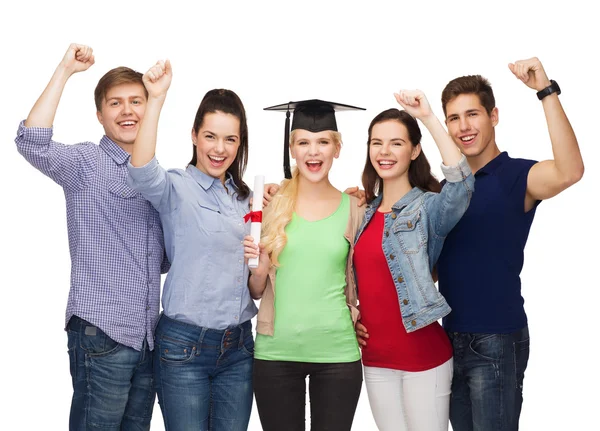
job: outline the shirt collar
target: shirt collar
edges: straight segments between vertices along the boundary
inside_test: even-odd
[[[104,150],[115,162],[118,166],[126,163],[130,159],[130,154],[124,150],[107,136],[103,136],[100,142],[100,148]]]
[[[476,174],[494,174],[495,172],[501,165],[503,163],[509,159],[508,153],[506,151],[502,152],[484,166],[477,171]]]
[[[406,206],[417,198],[424,193],[422,190],[417,187],[414,187],[398,201],[391,207],[394,209],[401,209]],[[380,204],[382,200],[383,195],[381,194],[374,199],[368,206],[370,208],[377,208]]]
[[[417,187],[414,187],[407,193],[398,201],[391,207],[394,209],[401,209],[409,204],[420,196],[424,193],[422,190]]]
[[[220,180],[209,175],[201,171],[195,166],[191,164],[187,166],[186,170],[192,177],[204,190],[208,190],[213,184],[219,184]],[[237,190],[231,174],[228,172],[226,172],[226,176],[225,185],[228,188],[232,187]]]

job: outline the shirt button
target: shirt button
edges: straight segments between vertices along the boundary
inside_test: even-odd
[[[389,231],[387,229],[385,232],[386,237],[390,236],[389,235]]]
[[[397,280],[400,284],[401,283],[404,281],[402,277],[398,277]]]
[[[149,311],[150,309],[149,305],[148,307],[147,305],[146,310]]]
[[[237,315],[233,317],[236,318],[234,319],[238,320],[238,316]]]
[[[407,227],[410,228],[412,228],[412,224],[411,221],[408,221],[407,223]]]
[[[412,326],[416,326],[416,324],[417,324],[415,320],[412,320],[411,323]]]
[[[392,261],[395,257],[395,255],[394,254],[390,254],[389,257]]]
[[[404,299],[403,302],[404,305],[407,305],[409,301],[406,299]]]
[[[395,213],[392,213],[391,216],[392,219],[396,219],[396,217],[397,217]]]

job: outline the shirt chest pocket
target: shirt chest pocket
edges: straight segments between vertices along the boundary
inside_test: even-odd
[[[108,187],[111,194],[120,198],[125,199],[133,199],[131,198],[143,199],[140,193],[135,190],[131,188],[126,184],[122,182],[111,182]]]
[[[414,213],[406,215],[398,215],[392,227],[392,231],[399,244],[401,251],[406,254],[415,254],[420,252],[426,241],[426,237],[421,218],[420,210]]]
[[[174,229],[177,236],[185,236],[189,238],[197,238],[198,235],[202,236],[208,233],[224,232],[226,229],[226,223],[225,216],[220,211],[218,205],[207,198],[202,198],[188,199],[190,198],[180,201],[179,206],[175,211],[175,225]]]
[[[219,210],[218,206],[211,202],[201,201],[197,203],[198,218],[196,222],[200,228],[208,232],[225,232],[225,216]]]

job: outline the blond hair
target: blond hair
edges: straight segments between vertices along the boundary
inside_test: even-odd
[[[287,236],[285,232],[285,227],[290,223],[296,205],[298,192],[299,178],[299,172],[297,166],[294,166],[292,170],[292,178],[283,180],[280,186],[278,193],[274,196],[272,201],[264,211],[261,240],[270,256],[272,265],[279,267],[278,257],[287,243]],[[335,145],[339,146],[342,144],[340,132],[330,131],[332,139]],[[290,135],[290,146],[293,146],[296,134],[294,129]]]

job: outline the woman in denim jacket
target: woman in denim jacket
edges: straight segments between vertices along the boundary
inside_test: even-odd
[[[438,291],[432,273],[446,236],[466,211],[474,188],[474,178],[468,165],[431,109],[423,93],[417,90],[395,93],[396,100],[405,110],[389,109],[376,116],[369,126],[367,161],[363,173],[363,183],[368,204],[364,221],[357,234],[354,258],[361,316],[357,329],[369,333],[361,340],[365,381],[372,411],[379,430],[447,430],[452,373],[452,348],[444,331],[437,321],[450,312],[450,308]],[[442,188],[430,171],[430,166],[421,148],[421,132],[414,117],[418,118],[431,133],[441,153],[446,182]]]

